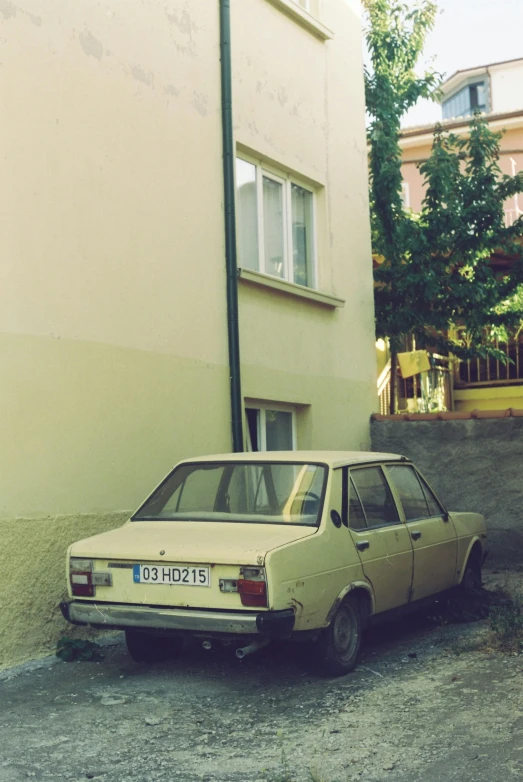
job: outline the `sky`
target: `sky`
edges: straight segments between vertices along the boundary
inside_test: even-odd
[[[426,59],[434,57],[434,67],[447,78],[457,70],[523,57],[523,0],[439,0],[438,4],[440,9],[434,30],[428,38],[425,50]],[[424,101],[412,109],[404,119],[402,125],[407,126],[429,123],[441,119],[441,110],[439,105]]]

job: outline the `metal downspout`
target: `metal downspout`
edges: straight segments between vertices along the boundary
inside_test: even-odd
[[[223,161],[225,238],[228,334],[230,380],[232,443],[234,452],[243,452],[243,409],[241,387],[238,306],[237,262],[236,239],[235,192],[234,167],[235,163],[232,113],[232,79],[231,54],[230,0],[219,0],[220,8],[220,38],[221,84]]]

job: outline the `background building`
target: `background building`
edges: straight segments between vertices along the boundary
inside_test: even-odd
[[[22,7],[9,3],[3,9],[5,34],[1,42],[2,196],[0,341],[2,346],[1,437],[0,666],[50,649],[63,628],[57,606],[64,589],[64,555],[68,542],[119,524],[180,457],[231,450],[225,263],[218,0],[90,4],[29,0]],[[372,276],[368,212],[360,10],[358,0],[232,0],[232,83],[237,182],[240,347],[246,447],[359,448],[369,445],[369,417],[376,405]]]
[[[477,110],[486,112],[491,130],[504,132],[500,144],[501,155],[499,165],[504,174],[511,175],[523,170],[523,58],[459,71],[452,76],[442,85],[442,124],[445,129],[457,135],[467,135],[470,117]],[[512,359],[512,363],[504,364],[493,359],[476,359],[454,363],[449,371],[448,363],[439,362],[430,384],[449,407],[458,410],[523,408],[523,335],[517,334],[507,343],[498,345]],[[429,157],[432,146],[434,125],[403,129],[400,143],[403,155],[403,195],[405,207],[420,212],[424,195],[423,179],[418,166]],[[401,389],[404,409],[415,412],[422,392],[422,378],[413,377]],[[523,202],[520,196],[516,196],[505,204],[505,218],[508,226],[523,214]],[[386,353],[381,352],[381,383],[382,409],[385,410],[387,390]],[[500,255],[492,257],[492,264],[500,272],[507,271],[511,260]]]

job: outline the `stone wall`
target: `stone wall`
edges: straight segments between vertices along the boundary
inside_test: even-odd
[[[507,418],[485,419],[410,421],[392,420],[373,421],[371,426],[372,446],[374,451],[403,454],[412,459],[427,478],[448,510],[480,512],[486,517],[489,535],[489,562],[491,566],[512,566],[523,561],[523,418]]]

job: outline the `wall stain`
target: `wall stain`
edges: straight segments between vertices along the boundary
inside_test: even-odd
[[[180,92],[174,85],[170,84],[166,86],[165,85],[164,91],[165,93],[170,95],[177,96],[181,93]]]
[[[284,107],[288,100],[288,96],[286,90],[284,90],[281,86],[278,90],[278,101],[280,105],[280,106]]]
[[[0,0],[0,13],[3,17],[6,20],[10,18],[14,18],[17,13],[17,7],[13,4],[5,0]]]
[[[206,116],[208,113],[208,102],[206,96],[200,93],[194,92],[193,93],[191,104],[198,112],[202,116]]]
[[[36,26],[40,27],[42,24],[42,18],[40,17],[27,12],[27,14],[32,23]]]
[[[131,74],[135,80],[143,83],[150,87],[154,86],[153,85],[153,77],[152,73],[145,72],[141,67],[134,65],[131,70]]]
[[[178,12],[174,11],[170,12],[166,9],[166,15],[170,24],[174,24],[182,33],[191,36],[193,31],[193,24],[189,13],[186,8]]]
[[[88,30],[86,33],[80,33],[79,38],[80,44],[84,52],[88,56],[93,56],[96,60],[101,60],[103,53],[103,47],[100,41],[93,36]]]

